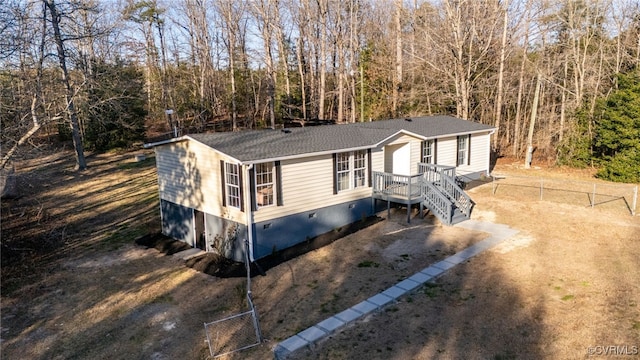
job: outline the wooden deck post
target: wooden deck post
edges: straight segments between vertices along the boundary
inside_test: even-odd
[[[390,199],[391,198],[387,197],[387,220],[391,219],[390,218]]]

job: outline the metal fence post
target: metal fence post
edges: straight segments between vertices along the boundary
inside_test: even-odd
[[[596,188],[596,183],[594,183],[593,186],[593,190],[591,202],[591,207],[594,208],[595,204]]]
[[[544,179],[541,178],[540,181],[540,200],[543,200],[543,187]]]

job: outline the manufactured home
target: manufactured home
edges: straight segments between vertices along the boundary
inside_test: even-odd
[[[350,124],[271,130],[255,130],[226,133],[193,134],[144,145],[155,150],[158,175],[162,231],[166,235],[207,251],[219,252],[230,259],[242,262],[244,255],[244,243],[248,242],[250,259],[258,259],[377,213],[395,203],[424,206],[447,225],[470,217],[473,202],[460,187],[460,180],[469,181],[490,172],[490,136],[495,131],[493,127],[448,116],[431,116]]]

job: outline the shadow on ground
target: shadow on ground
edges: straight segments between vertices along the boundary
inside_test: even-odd
[[[260,275],[265,276],[267,271],[285,262],[328,245],[344,237],[382,221],[382,217],[372,216],[365,219],[318,236],[289,248],[278,251],[271,255],[257,260],[251,264],[251,277]],[[246,277],[245,265],[214,253],[209,253],[187,260],[185,265],[198,271],[221,278],[238,277]],[[153,233],[141,237],[135,240],[136,244],[150,248],[154,248],[168,256],[192,248],[187,243],[169,238],[161,233]]]

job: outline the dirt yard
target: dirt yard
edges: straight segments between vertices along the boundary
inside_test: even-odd
[[[144,162],[134,162],[133,153],[89,155],[89,171],[74,173],[72,152],[60,151],[51,156],[22,160],[15,165],[22,197],[2,201],[2,260],[1,351],[4,359],[204,359],[209,356],[203,324],[247,310],[244,277],[219,278],[196,271],[175,257],[135,244],[135,238],[159,231],[157,187],[152,152]],[[521,232],[497,247],[455,267],[439,279],[360,322],[354,324],[296,357],[303,359],[516,359],[562,359],[587,358],[589,350],[602,358],[605,351],[640,356],[640,219],[603,208],[591,208],[529,198],[521,202],[511,196],[492,195],[489,183],[469,190],[477,205],[473,217],[510,225]],[[386,220],[311,252],[267,270],[266,275],[252,278],[253,293],[266,343],[227,357],[233,359],[269,359],[277,342],[367,298],[423,268],[488,236],[482,233],[441,226],[431,217],[406,222],[404,209]],[[498,164],[500,172],[522,172],[509,164]],[[583,179],[589,174],[562,172],[561,177]],[[557,169],[541,169],[536,172],[553,175]]]

